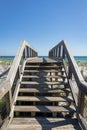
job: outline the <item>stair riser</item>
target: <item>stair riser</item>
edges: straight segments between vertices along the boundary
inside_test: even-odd
[[[69,91],[67,94],[65,92],[59,93],[53,93],[41,92],[42,93],[38,92],[19,92],[19,97],[20,95],[29,96],[55,96],[53,97],[60,96],[65,96],[69,95]]]
[[[19,105],[24,105],[29,106],[34,105],[32,106],[37,105],[42,105],[55,106],[65,106],[69,107],[71,103],[69,102],[55,102],[57,101],[53,102],[38,102],[34,101],[36,102],[32,101],[31,102],[25,101],[17,101],[16,104]]]
[[[41,62],[43,63],[36,62],[38,63],[32,62],[34,63],[27,62],[26,65],[32,65],[32,66],[36,65],[39,66],[37,65],[42,66],[51,66],[55,65],[60,66],[64,64],[61,62],[57,63],[59,62],[53,63],[52,62],[46,63]]]
[[[69,117],[73,117],[74,113],[75,112],[60,112],[62,113],[56,112],[21,112],[23,111],[19,112],[17,110],[14,114],[15,117],[54,117],[52,118],[56,117],[61,118],[67,117],[68,119]]]
[[[51,68],[44,67],[26,67],[25,65],[25,70],[43,70],[41,71],[46,70],[51,70],[49,69],[58,70],[62,70],[63,67],[49,67]]]

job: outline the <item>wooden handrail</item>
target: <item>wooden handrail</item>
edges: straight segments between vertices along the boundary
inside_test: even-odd
[[[19,48],[14,60],[10,70],[7,77],[7,80],[10,80],[11,87],[12,86],[14,78],[18,68],[20,62],[23,54],[23,52],[26,46],[31,49],[35,52],[37,53],[35,49],[34,49],[25,41],[23,41]],[[27,54],[26,52],[25,55]],[[27,57],[26,56],[26,58],[27,58]]]
[[[8,68],[3,71],[0,75],[0,78],[7,74],[9,72],[10,68],[10,65]]]
[[[72,54],[68,45],[66,41],[63,40],[49,51],[49,57],[54,59],[58,59],[56,60],[61,59],[63,61],[64,67],[68,78],[69,84],[70,85],[73,97],[73,98],[75,102],[76,109],[78,120],[79,121],[81,125],[84,130],[87,130],[87,125],[86,120],[85,120],[83,115],[85,103],[85,96],[87,96],[87,84],[84,80],[84,78],[83,78],[76,62]],[[75,95],[74,88],[74,84],[73,84],[75,81],[77,85],[75,86],[78,87],[78,98],[77,95]],[[67,72],[67,67],[65,63],[66,63],[66,58],[68,61],[68,70]],[[74,75],[74,79],[73,77]]]
[[[62,41],[54,47],[49,51],[49,56],[52,57],[58,57],[56,56],[56,52],[55,50],[62,46],[63,48],[62,52],[63,50],[64,52],[67,56],[67,58],[69,62],[71,69],[73,72],[75,78],[78,84],[79,89],[84,93],[87,95],[87,84],[84,80],[79,69],[77,64],[72,54],[68,45],[66,41],[62,40],[64,41]],[[62,54],[61,58],[64,58],[62,56],[64,55]],[[52,52],[54,51],[54,53]],[[54,54],[55,54],[54,56],[53,54]],[[60,58],[59,56],[58,58]]]
[[[3,82],[0,84],[0,101],[4,96],[9,90],[10,83],[9,80],[7,80]]]
[[[23,40],[20,46],[14,59],[9,72],[6,80],[4,83],[0,84],[0,99],[2,99],[2,98],[11,88],[13,84],[17,71],[20,64],[21,59],[24,55],[25,58],[32,57],[34,57],[38,55],[37,51],[31,47],[28,43],[29,42],[27,42],[24,40]],[[31,54],[29,54],[30,52],[29,51],[31,50]]]

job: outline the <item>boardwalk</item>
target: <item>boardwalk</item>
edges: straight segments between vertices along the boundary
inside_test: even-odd
[[[6,101],[6,113],[5,120],[1,120],[3,121],[2,127],[1,125],[1,130],[65,130],[80,130],[84,129],[85,130],[87,127],[86,121],[84,116],[85,102],[85,97],[87,94],[87,86],[79,71],[78,67],[74,60],[66,43],[63,41],[49,51],[49,57],[47,58],[40,58],[36,55],[38,54],[28,43],[24,41],[20,47],[16,56],[14,60],[6,80],[1,86],[0,96],[1,100],[5,95]],[[73,85],[78,88],[78,95],[75,95],[75,90]],[[67,56],[68,60],[68,64],[65,63],[67,63],[65,58],[65,54]],[[80,99],[84,99],[82,103]]]

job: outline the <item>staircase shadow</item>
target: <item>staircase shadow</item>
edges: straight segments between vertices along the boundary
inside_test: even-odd
[[[51,121],[49,121],[47,118],[42,118],[40,119],[40,118],[36,118],[37,121],[38,121],[38,123],[41,125],[42,128],[41,130],[51,130],[54,129],[54,128],[57,129],[58,128],[59,129],[60,126],[60,130],[63,125],[65,127],[66,126],[67,129],[68,129],[68,125],[72,125],[73,129],[75,129],[75,130],[81,130],[81,129],[78,123],[77,120],[74,119],[66,119],[61,121],[61,120],[55,121],[55,122],[51,122]],[[77,124],[78,124],[78,125]],[[48,125],[48,126],[47,126]],[[67,126],[66,125],[67,125]],[[72,128],[71,128],[72,129]]]

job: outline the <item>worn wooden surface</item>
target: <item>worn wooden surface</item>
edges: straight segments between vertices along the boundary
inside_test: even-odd
[[[21,60],[23,53],[23,52],[25,48],[25,46],[27,46],[32,49],[32,50],[36,52],[26,41],[23,41],[18,51],[12,64],[11,68],[7,77],[7,79],[10,79],[10,82],[11,86],[12,86],[16,73]]]
[[[32,49],[32,51],[36,52],[37,54],[37,51],[30,46],[26,41],[23,41],[18,50],[14,60],[12,64],[9,72],[6,80],[4,83],[0,84],[0,94],[1,92],[0,96],[1,94],[0,98],[1,100],[2,96],[3,96],[11,89],[15,78],[16,74],[18,70],[18,68],[20,64],[21,59],[23,55],[23,50],[24,52],[25,46],[26,46]]]
[[[62,88],[57,89],[59,88],[53,89],[47,88],[41,89],[43,88],[20,88],[19,92],[32,93],[56,93],[54,94],[59,93],[70,92],[70,90]]]
[[[71,90],[73,94],[74,93],[72,89],[68,91],[66,85],[72,87],[70,83],[69,85],[68,79],[72,80],[72,75],[74,75],[75,80],[79,89],[85,94],[87,94],[87,85],[84,81],[79,71],[77,64],[76,64],[68,46],[65,41],[63,41],[49,52],[49,56],[52,58],[40,58],[36,57],[32,58],[28,58],[30,55],[30,57],[37,56],[37,52],[29,45],[28,46],[27,42],[23,41],[14,60],[11,68],[8,75],[6,83],[7,82],[8,84],[6,88],[6,84],[0,86],[1,93],[0,91],[0,93],[1,99],[5,93],[9,91],[10,93],[10,99],[11,97],[11,89],[17,73],[18,72],[20,63],[22,56],[24,56],[26,63],[25,67],[24,65],[24,69],[19,75],[19,80],[20,78],[18,85],[16,84],[15,90],[13,95],[11,112],[10,113],[11,120],[8,130],[21,130],[36,129],[41,130],[39,129],[45,130],[49,130],[53,129],[54,130],[65,129],[76,130],[74,129],[80,130],[80,128],[76,119],[74,123],[71,118],[61,120],[59,117],[59,119],[51,118],[49,119],[45,118],[39,119],[41,118],[36,118],[36,113],[51,113],[53,117],[58,115],[55,113],[59,113],[63,114],[65,113],[72,114],[69,116],[73,117],[73,114],[70,113],[75,113],[77,109],[75,109],[74,105],[72,108],[71,104],[67,105],[69,106],[59,106],[59,104],[55,105],[55,102],[72,102],[76,100],[73,100],[74,96],[73,97],[72,100],[67,97],[63,97],[53,96],[51,94],[51,97],[47,95],[43,96],[42,93],[48,94],[49,93],[60,93],[64,92],[67,96],[67,91],[71,93]],[[69,62],[69,70],[68,68],[69,74],[68,72],[66,76],[66,72],[62,62],[65,57],[65,53]],[[31,117],[34,116],[35,118],[31,118],[31,123],[28,122],[30,122],[30,118],[21,118],[20,119],[21,111],[25,116],[27,112],[31,113]],[[43,75],[43,71],[45,73],[44,78],[50,78],[50,80],[49,81],[45,81],[45,79],[43,83],[41,76],[38,75],[38,73]],[[39,97],[35,95],[33,96],[24,96],[23,93],[28,93],[26,94],[35,93],[40,93]],[[44,102],[45,104],[35,104],[35,102]],[[81,107],[81,112],[79,113],[82,113],[82,105],[81,100],[79,102]],[[32,101],[34,105],[26,104]],[[50,105],[46,104],[48,102],[52,102],[52,104]],[[33,85],[38,86],[37,88],[32,87]],[[18,116],[20,118],[13,118],[14,116]],[[41,90],[40,86],[45,88]],[[60,79],[58,82],[59,75],[60,73]],[[52,78],[55,78],[55,81],[52,80]],[[60,86],[61,89],[56,89]],[[22,105],[21,102],[26,102]],[[21,80],[23,76],[24,80]],[[51,86],[49,90],[48,86]],[[63,78],[62,82],[61,78]],[[53,87],[56,86],[57,84],[57,87]],[[81,98],[81,96],[80,95],[80,100]],[[51,74],[54,73],[54,75]],[[41,82],[38,81],[42,80],[41,81]],[[44,86],[42,85],[48,85]],[[63,116],[62,114],[63,118],[65,115]],[[34,80],[31,79],[33,78]],[[68,78],[67,80],[65,79]],[[46,116],[48,115],[43,115]],[[65,125],[64,123],[65,120]],[[38,124],[39,121],[39,126]],[[63,123],[58,123],[61,122]]]
[[[61,78],[66,78],[66,76],[58,75],[50,75],[44,76],[46,75],[41,76],[40,74],[40,77],[35,75],[24,75],[23,78],[41,78],[39,77],[43,78],[41,77],[48,78],[57,78],[58,80],[59,76]]]
[[[70,66],[71,68],[70,72],[71,70],[72,72],[75,77],[76,81],[78,84],[78,88],[82,90],[80,91],[84,91],[82,92],[85,93],[87,96],[87,84],[84,80],[79,69],[77,64],[74,58],[68,45],[66,41],[62,40],[64,41],[62,41],[54,47],[49,51],[49,57],[54,58],[52,59],[57,59],[61,56],[59,54],[56,58],[56,55],[53,55],[53,51],[55,51],[55,49],[60,47],[63,46],[64,51],[67,58]],[[59,50],[61,50],[60,48]]]
[[[33,73],[38,72],[64,72],[64,70],[58,70],[60,71],[56,70],[51,70],[53,69],[49,70],[33,70],[29,69],[31,70],[24,70],[24,72],[35,72]]]
[[[4,82],[0,84],[0,99],[2,99],[5,94],[9,91],[10,84],[9,80],[8,80],[4,81]]]
[[[52,112],[74,112],[76,111],[72,108],[70,107],[66,107],[52,106],[43,106],[39,105],[41,106],[37,105],[39,106],[15,106],[14,111],[23,112],[49,112],[47,113]]]
[[[70,102],[74,100],[69,99],[71,98],[61,97],[54,97],[50,96],[52,97],[40,96],[35,96],[37,97],[31,96],[18,96],[17,99],[17,101],[30,101],[34,102],[32,101],[39,102],[68,102],[66,101]]]
[[[84,101],[85,103],[84,99],[85,100],[84,96],[87,95],[87,84],[84,80],[79,69],[77,64],[72,54],[68,45],[66,41],[63,40],[49,51],[49,57],[53,59],[57,59],[61,58],[63,61],[65,67],[63,68],[65,68],[65,72],[67,75],[70,82],[69,83],[69,84],[71,88],[72,92],[76,107],[77,111],[78,119],[79,120],[82,122],[83,122],[81,116],[83,115],[84,107]],[[75,96],[75,93],[72,82],[73,82],[73,78],[74,80],[75,81],[77,85],[76,86],[78,90],[79,93]],[[84,127],[82,128],[86,130],[87,129],[84,125],[83,123],[83,125]],[[67,68],[65,64],[66,62],[67,60],[67,66],[68,66]],[[76,100],[76,96],[78,95],[78,97]],[[87,122],[86,125],[87,127]],[[82,101],[83,99],[83,103]],[[78,112],[79,110],[79,114]]]
[[[24,85],[22,84],[27,85],[25,84],[32,85],[61,85],[68,84],[65,82],[61,82],[63,81],[59,82],[42,82],[44,83],[40,82],[36,82],[32,81],[34,82],[30,81],[22,81],[21,84]]]
[[[11,125],[9,126],[8,130],[81,130],[81,128],[80,128],[76,119],[72,119],[68,118],[70,119],[58,118],[60,119],[56,118],[46,118],[42,117],[44,118],[14,118]]]

